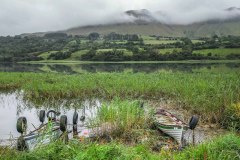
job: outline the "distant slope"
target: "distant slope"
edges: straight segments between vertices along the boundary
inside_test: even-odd
[[[240,8],[234,7],[229,7],[222,12],[229,16],[227,19],[221,17],[213,19],[209,19],[209,20],[198,23],[194,23],[189,25],[168,25],[162,21],[168,19],[168,18],[162,11],[152,12],[145,9],[139,10],[130,10],[121,14],[126,20],[126,21],[119,23],[88,26],[72,28],[64,31],[59,31],[72,35],[87,35],[92,32],[97,32],[101,34],[107,34],[113,32],[124,34],[131,34],[152,35],[156,35],[178,37],[203,37],[210,36],[214,34],[223,35],[233,35],[240,36]],[[35,33],[29,35],[41,36],[46,33]]]
[[[92,32],[97,32],[101,34],[107,34],[113,32],[124,34],[135,34],[150,35],[173,36],[181,37],[184,36],[193,37],[197,37],[210,36],[214,34],[223,35],[235,35],[240,36],[240,20],[235,20],[231,21],[221,21],[209,22],[197,23],[189,25],[168,25],[157,23],[137,24],[139,23],[124,23],[120,24],[104,25],[90,26],[73,28],[65,31],[62,31],[68,34],[77,35],[86,35]]]

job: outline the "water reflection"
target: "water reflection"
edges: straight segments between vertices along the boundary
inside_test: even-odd
[[[9,63],[0,63],[0,71],[5,72],[41,72],[40,68],[44,66],[45,65],[39,64],[25,64]]]
[[[237,72],[240,68],[240,63],[217,63],[213,64],[205,63],[103,63],[81,64],[6,64],[8,63],[2,64],[0,62],[0,71],[7,72],[53,72],[73,74],[80,73],[91,72],[89,73],[104,72],[130,72],[134,73],[141,72],[149,73],[156,72],[197,72],[203,70],[213,71],[232,70],[237,70]]]
[[[58,111],[60,111],[62,115],[65,114],[68,118],[68,123],[72,124],[72,120],[74,111],[77,111],[80,118],[83,114],[86,117],[84,125],[88,126],[95,117],[98,110],[101,105],[99,99],[86,100],[82,101],[76,100],[67,101],[67,100],[51,102],[52,103],[45,103],[39,106],[35,105],[30,102],[24,100],[22,92],[15,92],[11,93],[0,93],[0,115],[1,119],[0,124],[0,145],[9,145],[9,139],[15,138],[20,135],[16,129],[16,123],[18,118],[22,116],[26,116],[28,123],[28,131],[34,130],[34,126],[39,126],[41,123],[38,116],[40,110],[43,109],[47,111],[51,109]],[[80,119],[78,119],[78,123],[80,124]]]

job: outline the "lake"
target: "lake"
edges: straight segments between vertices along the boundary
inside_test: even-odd
[[[62,73],[73,74],[84,73],[91,72],[89,73],[104,72],[130,72],[134,73],[141,72],[149,73],[158,72],[205,72],[234,71],[232,70],[240,71],[240,62],[235,62],[233,63],[97,63],[75,64],[26,64],[0,63],[0,72],[51,72]]]

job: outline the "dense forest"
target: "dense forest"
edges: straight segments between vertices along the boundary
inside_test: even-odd
[[[47,57],[48,60],[63,60],[71,57],[72,53],[83,50],[87,50],[88,51],[80,56],[82,57],[76,60],[101,61],[155,61],[178,60],[199,60],[208,59],[212,60],[225,59],[240,59],[240,53],[231,53],[223,57],[212,53],[203,54],[196,52],[204,49],[240,48],[240,37],[234,36],[224,36],[220,37],[216,35],[206,38],[198,38],[199,42],[194,43],[189,38],[169,37],[164,37],[153,35],[150,36],[158,41],[162,39],[173,40],[172,43],[160,44],[149,44],[145,43],[145,39],[140,35],[132,34],[126,34],[124,35],[115,33],[111,33],[107,35],[101,35],[95,32],[90,34],[87,36],[73,36],[62,33],[48,33],[41,37],[35,36],[14,36],[0,37],[0,61],[4,62],[35,61],[44,60],[43,56],[38,56],[44,53],[49,53]],[[160,52],[165,49],[173,49],[169,52],[163,53]],[[102,49],[102,52],[97,51]]]

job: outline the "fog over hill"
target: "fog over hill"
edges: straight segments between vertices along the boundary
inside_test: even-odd
[[[211,21],[224,21],[239,18],[240,16],[240,8],[232,7],[222,10],[214,10],[210,12],[210,11],[204,13],[198,14],[191,14],[186,12],[186,15],[185,15],[181,13],[172,14],[171,12],[163,11],[158,11],[152,12],[146,9],[136,10],[130,10],[125,12],[123,16],[125,17],[123,18],[127,20],[130,22],[143,23],[141,22],[148,23],[161,23],[171,25],[185,25],[202,22]],[[191,16],[195,15],[194,16],[194,17]]]
[[[240,9],[235,7],[231,7],[217,12],[219,13],[214,16],[209,15],[208,19],[201,19],[200,17],[194,21],[187,21],[190,19],[182,20],[181,22],[169,17],[169,14],[165,13],[161,11],[152,12],[146,9],[136,10],[129,10],[121,14],[120,20],[113,23],[102,24],[96,25],[92,25],[74,28],[63,31],[69,34],[78,35],[84,35],[88,34],[92,32],[97,32],[103,34],[107,34],[111,32],[115,32],[125,34],[127,33],[132,34],[157,35],[168,36],[179,36],[197,37],[210,36],[214,34],[223,35],[240,35]]]
[[[130,24],[134,25],[138,24],[142,25],[147,24],[151,25],[156,24],[171,26],[181,25],[180,26],[192,25],[196,23],[203,23],[211,21],[219,21],[224,22],[231,20],[236,20],[240,14],[240,0],[204,0],[200,1],[192,0],[163,0],[159,1],[139,0],[124,1],[120,0],[71,0],[71,2],[67,0],[44,0],[38,1],[20,0],[1,0],[0,11],[0,35],[14,35],[24,33],[42,32],[51,31],[59,31],[71,28],[77,28],[81,27],[85,28],[89,26],[95,27],[98,26],[105,26],[121,24]],[[229,27],[225,27],[227,31]]]

